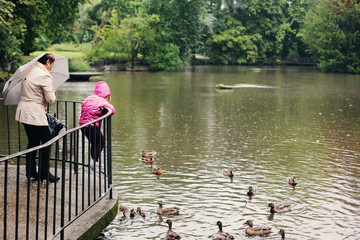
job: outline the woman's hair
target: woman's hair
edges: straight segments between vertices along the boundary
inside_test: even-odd
[[[54,62],[55,60],[55,59],[54,55],[50,54],[51,53],[47,53],[45,54],[37,60],[39,62],[45,65],[46,64],[48,60],[50,60],[50,64]]]

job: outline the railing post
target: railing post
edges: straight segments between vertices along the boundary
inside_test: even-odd
[[[3,218],[4,222],[4,239],[6,239],[7,233],[7,187],[8,181],[7,183],[8,167],[8,163],[6,160],[5,164],[5,168],[4,181],[4,220]]]
[[[112,156],[112,147],[111,149],[112,144],[111,137],[112,137],[111,130],[111,116],[110,114],[107,118],[107,156],[108,174],[108,187],[110,190],[110,199],[113,199],[112,193],[112,160],[111,162]]]
[[[63,228],[65,224],[65,169],[66,165],[65,164],[67,153],[66,149],[67,143],[67,137],[66,135],[63,139],[63,145],[62,162],[62,166],[61,189],[61,228]],[[64,229],[62,229],[60,235],[60,239],[63,240],[64,238]]]

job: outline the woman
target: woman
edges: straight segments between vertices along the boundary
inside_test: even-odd
[[[110,98],[111,92],[108,86],[105,81],[97,82],[94,90],[94,94],[87,97],[83,102],[81,108],[81,114],[79,122],[79,125],[82,125],[99,118],[107,112],[105,108],[109,108],[112,110],[112,114],[114,114],[115,110],[112,104],[110,104]],[[92,159],[91,163],[95,160],[97,165],[99,160],[101,151],[104,149],[105,141],[104,136],[101,131],[101,122],[96,122],[96,124],[92,124],[82,129],[83,132],[90,142],[90,150]],[[93,170],[95,166],[90,165]]]
[[[56,102],[56,93],[53,87],[53,79],[50,72],[55,62],[55,58],[51,53],[46,53],[34,64],[29,67],[24,71],[21,86],[21,97],[17,109],[15,119],[23,124],[28,138],[28,142],[27,149],[34,147],[47,142],[51,139],[46,114],[47,104]],[[39,167],[39,172],[36,171],[36,151],[26,154],[26,177],[30,180],[31,178],[42,181],[47,179],[50,182],[55,182],[59,180],[59,178],[52,175],[49,171],[49,160],[51,147],[49,146],[40,150]]]

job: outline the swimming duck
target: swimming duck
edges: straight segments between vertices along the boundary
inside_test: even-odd
[[[247,225],[249,226],[245,229],[245,233],[249,235],[263,235],[267,234],[271,232],[271,228],[269,227],[253,227],[253,222],[251,220],[247,220],[243,225]]]
[[[249,186],[248,190],[247,195],[250,197],[254,196],[258,191],[256,186]]]
[[[118,219],[121,221],[125,221],[127,218],[126,214],[125,216],[125,211],[121,211],[123,212],[123,216],[122,216]]]
[[[270,203],[269,202],[268,207],[270,207],[270,213],[279,213],[291,211],[291,205],[287,204],[281,204],[276,206],[272,203]]]
[[[169,228],[166,235],[166,239],[169,240],[181,239],[181,236],[177,233],[172,230],[172,221],[169,219],[167,219],[165,223],[167,223],[169,227]]]
[[[119,206],[119,211],[123,212],[126,211],[124,212],[128,211],[128,208],[122,205]]]
[[[289,184],[294,186],[298,184],[298,181],[294,175],[292,178],[291,176],[288,180],[288,182]]]
[[[234,176],[234,172],[232,168],[228,170],[223,170],[223,175],[229,177],[233,177]]]
[[[7,165],[13,164],[13,161],[11,160],[7,160]],[[0,165],[5,165],[6,163],[6,161],[2,162],[0,162]]]
[[[281,230],[280,228],[279,233],[280,234],[282,238],[280,239],[285,240],[285,232],[282,228]]]
[[[147,157],[142,157],[141,160],[142,163],[149,164],[154,164],[155,161],[153,157],[145,158]]]
[[[178,215],[180,210],[181,209],[177,207],[167,208],[162,209],[164,208],[162,208],[163,204],[163,202],[162,201],[158,201],[154,204],[158,204],[159,206],[157,210],[157,214],[162,215]]]
[[[138,207],[136,211],[138,215],[139,215],[145,218],[146,214],[143,212],[142,211],[140,207]]]
[[[135,214],[136,214],[134,209],[131,209],[130,212],[130,217],[132,220],[135,216]]]
[[[141,155],[142,153],[142,157],[147,158],[154,157],[158,154],[155,152],[148,152],[142,151]]]
[[[158,167],[154,167],[152,170],[152,173],[158,175],[159,176],[163,174],[163,172],[161,168],[157,166]]]
[[[219,230],[216,235],[216,238],[220,240],[227,240],[234,239],[234,237],[230,234],[226,232],[223,232],[222,227],[222,223],[221,221],[217,221],[217,225],[219,228]]]

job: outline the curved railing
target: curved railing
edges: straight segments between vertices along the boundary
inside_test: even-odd
[[[65,229],[101,200],[107,196],[112,200],[112,171],[111,138],[111,109],[100,118],[81,126],[77,126],[81,103],[73,101],[57,101],[57,116],[65,125],[67,130],[62,130],[59,135],[42,145],[26,150],[27,138],[22,126],[14,120],[15,107],[4,106],[0,107],[1,114],[6,114],[7,136],[7,153],[0,152],[0,200],[0,221],[4,222],[0,226],[0,238],[7,239],[52,239],[57,238],[64,239],[67,233]],[[26,154],[36,151],[52,145],[50,160],[50,173],[61,178],[58,182],[50,183],[46,181],[30,180],[26,178],[25,173]],[[105,147],[101,154],[99,162],[99,171],[93,170],[88,166],[95,163],[91,160],[90,144],[81,129],[99,121],[105,138]],[[37,154],[37,162],[41,158]],[[2,152],[6,148],[2,146]],[[14,150],[18,152],[10,153]]]

